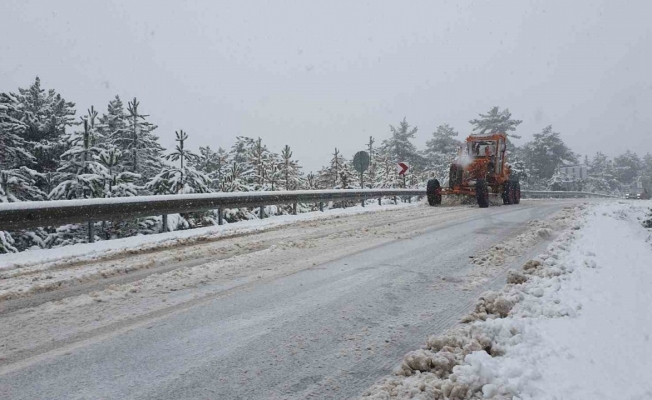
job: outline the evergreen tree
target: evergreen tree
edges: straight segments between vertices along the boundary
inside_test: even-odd
[[[129,142],[129,132],[127,128],[127,116],[125,112],[123,103],[117,94],[114,99],[108,102],[107,113],[103,114],[98,120],[98,131],[105,142],[113,146],[117,146],[117,150],[122,154],[121,148],[121,144],[124,145]]]
[[[585,183],[585,190],[590,192],[610,194],[615,191],[619,191],[620,183],[615,179],[613,165],[606,155],[598,151],[593,158],[588,164],[588,177]]]
[[[263,166],[264,172],[265,183],[262,190],[280,190],[283,186],[283,177],[282,168],[283,160],[279,154],[270,152],[263,162]]]
[[[555,191],[566,191],[573,190],[575,183],[573,177],[569,176],[557,169],[553,174],[549,180],[548,178],[548,190]]]
[[[27,129],[27,125],[21,119],[20,105],[17,100],[13,95],[5,93],[0,93],[0,170],[13,169],[32,164],[36,158],[28,151],[26,141],[21,137]]]
[[[399,178],[396,163],[391,159],[389,155],[382,153],[376,155],[376,178],[374,186],[377,188],[394,188],[399,187]]]
[[[247,137],[241,136],[236,137],[236,141],[232,147],[230,153],[230,159],[242,165],[246,165],[250,162],[249,155],[254,145],[254,139]]]
[[[517,139],[521,137],[510,132],[515,132],[517,126],[521,124],[522,120],[515,120],[511,119],[512,115],[509,111],[509,109],[505,109],[501,112],[499,107],[496,106],[489,110],[487,114],[479,114],[480,117],[469,121],[473,126],[474,133],[479,134],[488,134],[501,132],[506,134],[510,137]]]
[[[340,186],[335,188],[344,189],[350,189],[355,187],[357,179],[356,178],[356,173],[354,169],[350,163],[344,163],[340,171]]]
[[[281,163],[280,174],[283,181],[283,186],[285,190],[298,190],[302,185],[301,168],[296,160],[292,159],[293,154],[289,145],[285,145],[281,153]]]
[[[319,172],[318,181],[319,187],[324,189],[341,188],[342,186],[342,178],[341,173],[346,162],[346,161],[337,148],[336,147],[328,167],[323,168]]]
[[[188,138],[187,133],[182,130],[175,132],[177,144],[174,151],[165,157],[166,159],[173,162],[179,162],[179,166],[172,166],[164,168],[162,172],[157,175],[148,182],[146,187],[156,194],[206,193],[212,190],[209,188],[210,180],[205,174],[197,171],[192,165],[200,158],[185,147],[185,142]]]
[[[318,189],[318,186],[317,177],[312,171],[306,176],[306,180],[307,188],[308,190],[317,189]]]
[[[229,153],[229,165],[227,169],[227,176],[228,181],[225,186],[231,191],[251,191],[255,190],[256,173],[256,169],[251,163],[251,156],[255,142],[253,138],[238,136]]]
[[[618,181],[624,185],[632,185],[635,179],[640,173],[642,164],[640,159],[637,154],[627,150],[625,153],[614,158],[614,165]]]
[[[208,177],[210,182],[209,187],[215,191],[220,190],[220,186],[224,178],[229,163],[227,151],[222,148],[218,148],[217,152],[213,151],[209,146],[201,147],[200,145],[198,158],[192,165],[199,171],[203,173]]]
[[[559,166],[566,162],[577,163],[577,157],[565,144],[561,138],[559,133],[552,130],[552,126],[547,126],[539,133],[534,134],[533,140],[529,142],[524,146],[525,160],[527,160],[528,167],[534,176],[542,181],[546,181],[552,178]]]
[[[459,135],[449,124],[444,124],[439,126],[433,134],[433,138],[427,141],[426,146],[425,155],[428,161],[428,168],[430,172],[434,173],[436,178],[442,183],[448,179],[449,170],[452,163],[458,155],[461,143],[455,138]]]
[[[269,174],[276,174],[275,170],[277,167],[273,161],[273,157],[267,148],[262,142],[260,137],[253,142],[253,146],[250,147],[248,161],[254,172],[253,178],[254,180],[254,185],[253,190],[264,190],[267,188],[266,183],[271,183],[271,179],[275,179]]]
[[[640,175],[641,173],[643,188],[649,193],[647,194],[652,194],[652,154],[648,153],[642,158],[641,170]]]
[[[60,182],[48,196],[53,199],[74,199],[100,197],[104,197],[103,188],[103,177],[106,169],[96,160],[102,150],[94,146],[93,123],[87,116],[82,118],[83,131],[71,134],[69,140],[70,149],[61,155],[61,165],[57,171]]]
[[[163,167],[162,159],[163,149],[158,141],[158,137],[151,133],[158,127],[147,121],[148,115],[140,114],[139,108],[139,103],[135,97],[134,100],[128,103],[127,112],[127,121],[125,135],[120,134],[114,135],[112,142],[121,152],[124,156],[124,163],[125,167],[128,171],[141,176],[141,181],[147,181],[158,174]]]
[[[532,174],[524,160],[523,151],[520,147],[515,146],[513,151],[508,152],[508,162],[511,169],[511,177],[519,180],[522,184],[523,189],[530,189],[530,183],[529,179]]]
[[[228,192],[248,192],[250,187],[247,177],[251,175],[251,171],[243,168],[247,166],[234,160],[232,160],[226,173],[225,178],[221,184],[221,191]]]
[[[123,170],[122,165],[123,154],[116,147],[109,147],[111,148],[102,150],[96,160],[104,167],[103,180],[103,191],[105,197],[128,197],[137,195],[138,189],[134,183],[141,177],[139,175]]]
[[[389,139],[383,141],[381,152],[388,156],[396,165],[399,162],[406,162],[410,164],[411,168],[417,169],[425,165],[425,159],[419,153],[416,147],[412,142],[418,130],[417,126],[411,129],[405,118],[400,123],[398,128],[390,125],[391,135]]]
[[[25,128],[20,134],[26,144],[25,149],[35,157],[30,166],[39,173],[47,174],[51,180],[59,166],[60,156],[67,150],[66,135],[66,128],[74,124],[74,103],[68,102],[52,89],[46,91],[42,89],[40,79],[37,77],[32,85],[26,89],[18,88],[19,93],[12,95],[17,101],[19,105],[15,118],[25,124]],[[50,190],[46,181],[38,180],[40,190]]]

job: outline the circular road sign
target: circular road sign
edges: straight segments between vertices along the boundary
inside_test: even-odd
[[[355,154],[353,161],[353,164],[356,171],[361,174],[368,169],[370,163],[370,159],[369,154],[365,151],[360,151]]]

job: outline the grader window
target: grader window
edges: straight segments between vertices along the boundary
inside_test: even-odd
[[[489,156],[496,155],[497,141],[478,141],[476,142],[468,142],[468,148],[469,154],[474,157],[484,157]]]

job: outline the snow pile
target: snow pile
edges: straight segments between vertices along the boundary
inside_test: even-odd
[[[363,398],[378,399],[616,399],[652,399],[652,386],[648,375],[652,368],[652,347],[649,342],[652,331],[652,316],[648,309],[652,299],[652,250],[646,240],[650,234],[640,224],[645,207],[620,203],[610,203],[584,209],[581,218],[566,221],[569,227],[538,257],[527,262],[520,271],[511,271],[507,277],[508,283],[501,291],[484,293],[477,303],[474,311],[463,319],[462,323],[444,335],[430,337],[422,349],[408,353],[393,377],[385,378],[363,394]]]
[[[575,207],[566,207],[548,221],[533,220],[528,223],[525,231],[518,235],[494,246],[487,250],[473,257],[471,262],[476,267],[469,274],[470,278],[462,288],[464,290],[470,290],[485,282],[506,264],[514,262],[521,255],[526,251],[543,242],[552,238],[557,231],[562,231],[574,225],[577,214],[585,209],[587,205],[582,205]],[[512,270],[508,279],[517,279]]]
[[[646,217],[646,218],[642,223],[643,227],[646,228],[652,228],[652,208],[650,208]]]

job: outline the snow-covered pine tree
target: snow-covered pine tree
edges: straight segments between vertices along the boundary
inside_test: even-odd
[[[19,105],[16,109],[15,119],[23,122],[26,127],[20,134],[26,143],[25,149],[29,151],[35,158],[30,166],[39,173],[46,174],[50,179],[59,166],[60,157],[67,148],[66,137],[66,128],[74,125],[75,103],[68,102],[52,89],[46,91],[42,89],[40,79],[37,77],[32,85],[28,89],[18,88],[19,93],[10,95],[15,98]],[[47,186],[47,182],[39,180],[39,188],[46,193],[52,188]]]
[[[206,193],[211,192],[209,185],[211,180],[203,173],[196,170],[192,165],[197,162],[199,157],[185,147],[185,142],[188,138],[187,133],[182,130],[175,132],[177,144],[174,151],[165,157],[167,160],[180,163],[177,165],[172,165],[164,168],[162,172],[158,174],[149,181],[146,186],[149,190],[156,194]]]
[[[116,148],[112,146],[110,148],[101,150],[100,154],[96,158],[99,163],[104,167],[103,180],[103,187],[104,197],[128,197],[137,195],[138,189],[134,183],[140,176],[131,172],[123,170],[122,165],[123,154]]]
[[[597,152],[593,159],[588,162],[588,178],[584,189],[590,192],[610,194],[618,190],[620,185],[614,176],[612,163],[607,156],[600,152]]]
[[[616,174],[616,179],[623,185],[628,186],[632,185],[640,173],[642,164],[638,155],[628,149],[625,153],[614,158],[613,163]]]
[[[32,164],[35,158],[29,151],[25,140],[21,136],[28,127],[21,118],[20,105],[17,100],[13,95],[6,93],[0,93],[0,170],[14,169]]]
[[[238,136],[229,153],[229,164],[227,170],[227,179],[230,181],[225,183],[228,187],[229,191],[250,191],[255,190],[256,172],[255,166],[250,163],[252,150],[255,143],[254,139],[242,136]]]
[[[221,191],[228,192],[248,192],[250,187],[248,181],[247,176],[251,175],[251,172],[243,169],[245,165],[238,162],[234,160],[235,161],[231,161],[229,167],[226,172],[225,178],[221,184]]]
[[[390,124],[391,137],[382,142],[381,152],[392,160],[396,165],[400,162],[407,162],[412,170],[412,172],[422,171],[426,164],[426,159],[418,152],[416,147],[412,142],[418,130],[417,126],[411,129],[405,117],[396,128]]]
[[[193,166],[198,161],[199,157],[195,154],[186,148],[185,143],[188,138],[187,133],[182,130],[175,132],[177,144],[174,151],[166,156],[167,160],[177,164],[165,167],[162,172],[153,177],[146,185],[147,189],[156,194],[177,194],[200,193],[208,193],[212,191],[209,186],[210,184],[210,178],[203,173],[196,170]],[[215,222],[213,213],[209,212],[182,214],[177,218],[172,218],[176,226],[170,226],[171,221],[169,221],[168,228],[172,230],[184,229],[190,227],[195,227],[214,224]]]
[[[209,187],[214,191],[219,191],[229,163],[228,154],[225,149],[220,147],[217,151],[213,151],[210,146],[200,147],[199,148],[199,153],[197,161],[193,163],[193,166],[200,172],[204,173],[210,180]]]
[[[564,173],[559,169],[555,170],[552,176],[548,181],[548,190],[555,191],[565,191],[574,190],[574,185],[575,183],[573,177],[569,176]]]
[[[11,202],[17,202],[27,200],[44,200],[45,194],[36,186],[36,181],[41,178],[41,174],[24,166],[23,167],[0,170],[0,203]],[[42,228],[35,228],[37,229],[25,230],[11,233],[0,231],[0,254],[4,253],[21,251],[32,247],[41,248],[45,246],[44,240],[47,236],[47,232]]]
[[[128,137],[129,133],[127,130],[127,116],[125,112],[123,103],[118,95],[108,103],[107,112],[98,118],[98,123],[97,128],[104,142],[112,146],[118,146],[117,150],[122,154],[122,150],[120,148],[120,144],[128,143],[129,139]]]
[[[254,145],[254,139],[248,137],[242,136],[237,136],[235,142],[230,151],[230,156],[231,160],[236,162],[240,164],[245,164],[249,162],[249,155]]]
[[[293,153],[289,145],[285,145],[281,153],[282,162],[281,163],[280,173],[283,181],[283,186],[286,191],[293,190],[299,190],[302,186],[302,179],[301,168],[296,160],[292,159]]]
[[[128,102],[127,113],[127,121],[125,134],[114,136],[112,142],[122,153],[124,157],[124,164],[127,170],[133,173],[141,176],[139,182],[146,182],[150,180],[163,169],[162,156],[164,150],[158,141],[158,137],[152,132],[158,127],[147,121],[148,115],[142,115],[138,109],[140,104],[135,97],[132,102]]]
[[[81,118],[83,131],[79,132],[73,132],[68,138],[69,149],[61,155],[61,164],[56,173],[59,184],[50,192],[49,199],[75,199],[104,197],[104,182],[105,168],[96,160],[102,150],[92,144],[97,142],[93,127],[96,114],[90,110],[89,115]],[[59,227],[47,237],[46,242],[47,247],[57,247],[86,242],[88,235],[88,224],[73,224]]]
[[[381,152],[376,154],[376,178],[374,187],[379,188],[395,188],[399,187],[399,178],[397,169],[397,165],[390,155]]]
[[[241,157],[245,152],[246,147],[243,146],[249,138],[241,137],[236,139],[236,144],[232,150],[229,157],[230,161],[223,180],[220,186],[221,191],[228,192],[248,192],[252,187],[252,177],[254,173],[246,161],[246,157]],[[236,208],[234,209],[226,209],[224,216],[229,223],[244,220],[256,219],[258,215],[246,208]]]
[[[642,168],[640,173],[642,177],[642,181],[644,189],[650,194],[652,195],[652,154],[646,153],[643,158],[641,168]]]
[[[269,152],[263,160],[263,181],[265,182],[260,190],[273,190],[271,191],[280,190],[282,187],[283,178],[281,169],[282,164],[282,160],[280,155],[276,153]]]
[[[442,185],[448,180],[449,171],[452,163],[458,155],[461,144],[456,138],[459,134],[448,124],[439,125],[433,134],[433,138],[426,142],[426,146],[425,155],[428,161],[428,172],[434,173],[436,177]]]
[[[524,160],[524,151],[522,147],[513,146],[512,151],[508,150],[507,155],[507,160],[509,165],[511,169],[511,176],[521,182],[520,184],[522,189],[531,189],[529,180],[532,174]]]
[[[94,122],[87,116],[82,118],[83,131],[71,134],[68,140],[70,149],[61,155],[61,166],[57,169],[59,183],[49,194],[50,199],[74,199],[103,197],[105,168],[96,160],[102,150],[92,144],[95,142],[93,131]]]
[[[262,139],[259,137],[258,139],[254,140],[248,150],[248,159],[247,161],[253,171],[253,185],[252,190],[256,191],[265,190],[274,190],[272,188],[278,180],[278,155],[272,153],[268,150],[267,146],[262,143]]]
[[[499,132],[502,132],[506,134],[510,137],[517,139],[521,137],[513,133],[516,129],[516,127],[522,123],[522,121],[511,119],[512,115],[507,108],[501,111],[499,107],[495,106],[485,114],[479,114],[479,118],[473,119],[469,121],[473,126],[474,133],[481,134],[487,134]]]
[[[341,176],[340,174],[346,161],[339,150],[336,147],[332,158],[328,166],[319,171],[318,180],[319,187],[323,189],[329,189],[340,188],[342,185]]]
[[[28,167],[32,165],[36,158],[27,150],[27,143],[21,136],[27,128],[26,124],[21,120],[17,119],[20,115],[19,109],[20,105],[13,95],[0,92],[0,171],[3,175],[0,198],[0,202],[9,202],[29,200],[41,200],[45,197],[43,192],[36,185],[37,180],[42,179],[42,175]]]
[[[532,140],[524,145],[525,160],[535,179],[544,182],[550,180],[557,170],[564,162],[577,163],[577,156],[568,148],[560,137],[560,133],[552,131],[552,126],[547,126],[539,133],[535,133]]]
[[[318,189],[317,176],[311,171],[308,175],[307,173],[306,179],[307,189],[310,190],[314,189]]]
[[[357,174],[350,162],[345,162],[342,166],[340,173],[340,185],[339,189],[350,189],[356,186],[360,186],[358,182],[359,178],[355,178]]]
[[[137,196],[138,192],[138,188],[134,182],[141,176],[124,170],[122,162],[122,153],[114,146],[107,144],[108,148],[102,149],[96,160],[103,166],[104,170],[102,175],[103,187],[103,193],[105,197],[126,197]],[[138,232],[139,221],[135,220],[125,220],[120,219],[112,221],[103,221],[99,228],[98,235],[108,240],[114,238],[126,237],[136,235]]]

